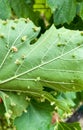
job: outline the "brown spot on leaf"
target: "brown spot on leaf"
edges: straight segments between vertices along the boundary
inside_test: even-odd
[[[58,113],[54,112],[52,116],[52,118],[51,123],[54,124],[60,120],[59,117]]]
[[[12,51],[13,52],[17,52],[19,50],[14,46],[13,45],[11,49]]]
[[[1,97],[0,99],[0,103],[2,103],[3,102]]]

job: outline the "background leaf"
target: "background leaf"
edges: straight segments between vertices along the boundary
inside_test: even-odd
[[[80,16],[83,21],[83,1],[81,2],[79,2],[77,6],[77,12],[78,16]]]
[[[69,24],[74,18],[76,14],[76,0],[58,0],[60,1],[56,0],[54,0],[50,1],[52,0],[47,0],[47,4],[49,5],[49,8],[50,6],[53,12],[54,17],[54,21],[55,25],[63,24],[64,23],[68,23]]]
[[[16,1],[10,0],[10,6],[13,11],[13,15],[14,13],[13,17],[21,18],[21,17],[25,18],[29,17],[36,25],[38,25],[38,21],[40,13],[36,11],[34,12],[33,6],[34,2],[34,0],[14,0]],[[18,6],[17,7],[17,5],[18,5]]]
[[[0,0],[0,18],[3,19],[7,19],[11,17],[11,10],[8,0]]]
[[[15,123],[17,130],[24,130],[22,129],[26,130],[28,129],[29,130],[52,130],[54,129],[54,125],[51,123],[52,117],[53,108],[46,102],[44,103],[39,103],[34,101],[32,102],[31,102],[27,110],[27,113],[26,114],[22,113],[24,114],[19,118],[18,117],[15,121]]]

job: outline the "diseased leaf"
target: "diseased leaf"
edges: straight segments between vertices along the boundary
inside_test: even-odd
[[[0,82],[1,82],[8,79],[7,78],[8,76],[8,78],[13,76],[13,74],[16,75],[15,73],[17,73],[14,71],[17,71],[24,61],[27,55],[28,52],[29,54],[31,50],[33,45],[30,45],[30,42],[35,39],[38,34],[40,30],[40,29],[35,26],[29,19],[21,19],[19,20],[15,19],[14,21],[10,20],[4,21],[0,21],[1,23],[1,29],[2,31],[0,33],[0,48],[1,52],[0,63],[1,63],[0,68]],[[31,96],[35,97],[41,97],[40,101],[44,99],[45,98],[51,102],[52,102],[51,104],[52,106],[55,102],[57,104],[54,104],[59,106],[59,107],[65,110],[69,111],[69,109],[65,102],[63,101],[60,102],[60,101],[54,98],[48,93],[41,91],[43,89],[38,88],[37,89],[32,82],[33,86],[32,86],[31,90],[28,82],[25,82],[24,84],[23,79],[20,83],[16,82],[19,81],[16,77],[16,80],[18,80],[13,83],[10,86],[9,83],[6,85],[8,86],[3,86],[7,84],[3,83],[0,84],[0,89],[1,90],[5,91],[4,92],[0,91],[0,99],[1,98],[2,98],[5,110],[4,109],[3,116],[5,115],[6,118],[8,122],[9,125],[12,122],[9,120],[13,119],[13,120],[17,117],[21,115],[23,112],[24,110],[26,113],[26,107],[28,106],[28,102],[26,100],[26,94],[17,95],[16,91],[17,92],[24,92]],[[24,64],[22,67],[26,72],[27,67],[28,67],[26,63],[26,67]],[[32,63],[30,67],[31,69],[32,67]],[[3,127],[3,125],[1,122],[1,126]],[[6,92],[7,91],[13,91],[11,92]],[[64,108],[63,108],[63,104],[64,104]],[[15,92],[15,93],[13,92],[14,90]],[[30,61],[29,64],[30,66]],[[25,80],[27,81],[26,78]],[[7,68],[4,68],[5,67]],[[40,88],[40,85],[39,86]]]
[[[74,18],[76,14],[76,0],[47,0],[47,3],[52,10],[53,12],[54,17],[54,21],[55,25],[57,25],[67,23],[69,24]]]
[[[64,91],[76,91],[83,90],[82,72],[83,70],[82,64],[83,62],[82,58],[83,48],[82,50],[83,43],[83,39],[82,32],[69,30],[62,28],[58,30],[53,26],[43,35],[42,35],[36,43],[32,45],[30,45],[30,43],[37,35],[39,31],[39,28],[35,27],[31,21],[30,20],[27,24],[24,20],[19,20],[17,24],[11,20],[5,25],[3,25],[3,21],[1,21],[1,25],[0,36],[1,34],[0,43],[1,54],[0,57],[0,89],[3,90],[12,90],[16,91],[18,90],[27,92],[33,90],[36,94],[38,91],[38,93],[43,91],[43,87],[45,86],[55,90]]]
[[[26,94],[9,92],[5,92],[5,93],[1,91],[0,92],[0,97],[2,98],[5,110],[4,113],[4,115],[8,122],[10,125],[10,119],[13,119],[13,121],[16,117],[21,116],[22,113],[27,111],[26,110],[26,109],[28,105],[28,101],[26,99],[27,95],[26,97]]]
[[[31,41],[35,39],[39,33],[40,29],[33,24],[29,19],[18,19],[20,20],[11,21],[13,20],[5,21],[0,21],[1,30],[0,31],[0,47],[1,51],[0,60],[0,90],[9,91],[17,91],[24,92],[31,96],[44,98],[51,102],[51,104],[55,104],[59,107],[65,110],[68,110],[67,105],[64,100],[55,99],[50,93],[45,90],[44,91],[44,87],[50,88],[54,91],[58,90],[59,91],[78,91],[83,90],[83,79],[82,81],[83,73],[82,75],[83,68],[82,64],[83,62],[82,58],[83,48],[82,49],[83,43],[83,39],[82,32],[78,31],[73,31],[62,28],[58,30],[54,27],[54,25],[44,34],[40,37],[36,43],[32,45],[30,45]],[[64,102],[64,106],[63,108],[63,104]]]

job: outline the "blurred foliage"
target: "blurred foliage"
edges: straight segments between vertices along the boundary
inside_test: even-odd
[[[42,33],[54,23],[57,28],[64,26],[69,29],[79,30],[83,30],[83,0],[59,0],[61,1],[55,0],[22,0],[0,0],[0,18],[3,19],[12,19],[24,17],[25,18],[29,17],[37,26],[41,26],[41,33]]]

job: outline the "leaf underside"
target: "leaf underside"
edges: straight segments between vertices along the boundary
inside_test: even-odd
[[[83,65],[82,67],[83,59],[83,55],[82,57],[83,49],[83,32],[70,30],[63,28],[57,30],[54,25],[48,30],[38,38],[37,37],[40,31],[40,28],[35,26],[29,19],[17,19],[13,20],[9,20],[5,21],[0,20],[0,52],[1,50],[0,57],[0,97],[2,98],[5,108],[6,115],[11,114],[11,118],[14,119],[22,114],[23,111],[27,112],[26,111],[26,107],[28,106],[28,102],[26,100],[26,96],[33,96],[33,98],[37,97],[39,98],[40,96],[40,101],[44,99],[45,98],[53,104],[55,102],[57,106],[61,107],[63,109],[68,111],[67,105],[68,104],[63,101],[58,99],[56,99],[44,88],[49,88],[53,91],[63,91],[61,92],[70,91],[79,91],[83,90]],[[14,108],[12,110],[11,105],[13,101]],[[21,93],[20,97],[15,93]],[[20,104],[23,104],[23,109]],[[34,45],[32,42],[35,41]],[[19,127],[19,124],[16,126]],[[44,117],[48,117],[47,115]],[[51,129],[50,127],[49,125],[49,129]],[[40,128],[40,130],[44,129]],[[11,113],[12,111],[14,114]],[[48,125],[47,123],[46,128]],[[19,101],[20,98],[20,103]],[[9,122],[9,117],[8,120]]]
[[[82,32],[69,30],[62,28],[58,30],[54,27],[54,25],[44,34],[38,39],[36,43],[31,45],[30,42],[37,37],[38,34],[40,29],[36,27],[35,26],[31,21],[26,22],[25,20],[21,19],[16,22],[15,20],[14,22],[11,20],[7,21],[4,25],[4,21],[0,21],[0,48],[1,52],[0,59],[0,88],[1,90],[14,91],[23,91],[27,92],[31,90],[41,92],[43,91],[43,87],[46,86],[55,90],[64,91],[78,91],[83,90],[83,78],[82,80],[83,74],[83,65],[82,67],[83,59],[83,55],[82,57],[83,49],[83,39]]]

